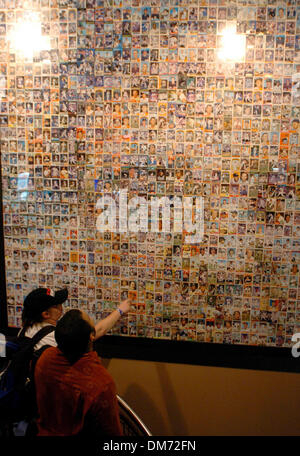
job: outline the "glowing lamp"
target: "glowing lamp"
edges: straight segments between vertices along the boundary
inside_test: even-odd
[[[218,56],[221,60],[229,62],[235,62],[243,60],[245,53],[245,42],[246,44],[245,36],[236,33],[236,25],[234,24],[226,27],[222,34],[221,43],[221,47],[218,53]]]
[[[13,28],[9,34],[8,39],[10,43],[10,49],[17,53],[22,55],[25,59],[32,60],[34,55],[35,54],[44,50],[51,50],[50,42],[50,38],[42,35],[42,27],[40,19],[38,13],[34,12],[28,12],[25,18],[18,21]]]

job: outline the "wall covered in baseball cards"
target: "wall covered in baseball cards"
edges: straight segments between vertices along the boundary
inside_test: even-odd
[[[299,269],[300,265],[300,143],[300,3],[295,0],[32,0],[0,0],[0,105],[2,192],[8,327],[20,327],[23,298],[35,287],[69,288],[68,308],[83,308],[97,320],[111,312],[123,298],[129,297],[134,304],[130,313],[119,321],[112,334],[127,337],[237,345],[292,347],[292,334],[300,331]]]

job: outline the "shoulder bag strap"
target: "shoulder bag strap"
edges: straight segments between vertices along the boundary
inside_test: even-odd
[[[47,335],[55,330],[55,326],[51,325],[47,325],[39,330],[31,339],[31,345],[34,346],[42,339]]]

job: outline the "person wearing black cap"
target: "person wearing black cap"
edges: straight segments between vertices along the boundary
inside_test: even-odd
[[[25,336],[32,338],[43,328],[51,325],[55,328],[63,313],[62,304],[68,299],[68,289],[62,289],[55,292],[49,288],[39,288],[30,292],[24,301],[23,307],[22,318],[23,327],[19,334],[22,332]],[[112,328],[119,319],[130,310],[131,303],[129,299],[125,299],[120,304],[118,308],[113,311],[105,318],[97,322],[93,330],[93,340],[95,340],[103,335]],[[39,356],[46,347],[57,347],[57,343],[54,330],[45,336],[35,345],[34,350],[39,352]],[[28,426],[29,432],[25,435],[35,435],[36,429],[34,421]],[[32,415],[36,414],[35,403],[33,400],[32,411]],[[74,331],[70,328],[70,337]]]
[[[62,305],[68,298],[68,289],[62,289],[55,292],[49,288],[39,288],[30,292],[24,301],[22,314],[23,332],[25,329],[25,336],[32,338],[40,329],[46,326],[51,325],[55,326],[62,314]],[[54,330],[37,343],[34,350],[38,350],[45,345],[56,346],[57,344],[54,335]]]
[[[30,292],[24,301],[22,315],[23,331],[25,330],[25,336],[32,338],[40,329],[51,324],[55,327],[63,312],[62,304],[68,299],[68,289],[62,289],[55,292],[49,288],[39,288]],[[95,326],[96,333],[95,336],[95,340],[106,334],[116,323],[123,315],[129,312],[131,305],[130,299],[125,299],[120,304],[118,308],[110,313],[107,317],[97,322]],[[54,335],[54,330],[38,342],[34,348],[37,350],[46,345],[56,347],[57,345]]]

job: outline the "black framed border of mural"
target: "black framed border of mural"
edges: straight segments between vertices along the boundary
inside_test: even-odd
[[[160,362],[230,368],[300,373],[300,357],[296,358],[292,356],[291,348],[283,347],[250,346],[187,341],[167,340],[151,339],[135,337],[106,335],[97,341],[95,347],[101,357],[106,358],[116,358]]]
[[[183,364],[240,369],[246,369],[295,373],[300,373],[300,357],[296,358],[292,356],[291,348],[285,347],[277,347],[255,346],[208,343],[185,341],[152,339],[146,338],[111,335],[106,335],[95,342],[95,349],[102,358],[110,359],[115,358],[133,360],[170,363]],[[7,335],[16,335],[18,329],[9,327],[3,324],[3,318],[6,314],[5,307],[5,301],[1,301],[1,332]]]

